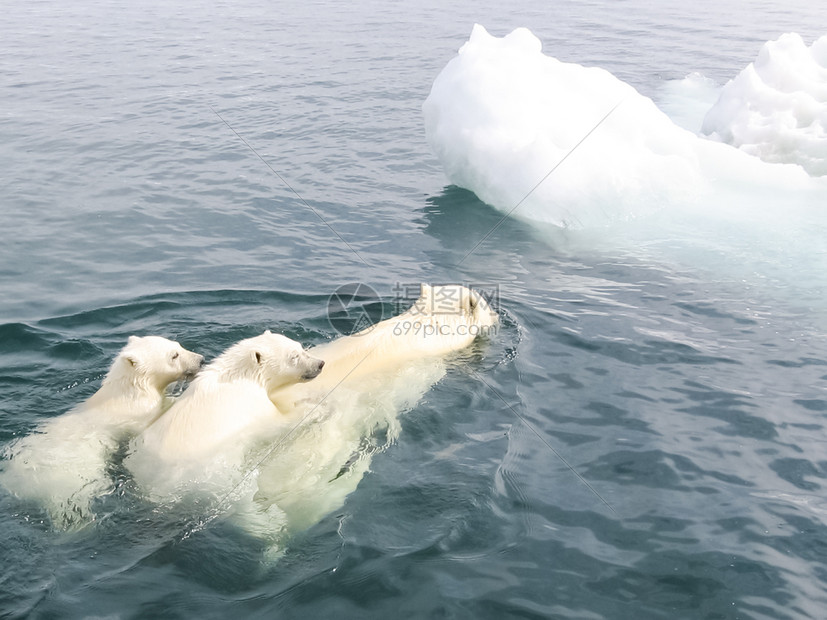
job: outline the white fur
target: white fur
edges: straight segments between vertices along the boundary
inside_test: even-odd
[[[169,384],[193,375],[198,371],[203,360],[202,356],[186,350],[177,343],[157,336],[138,337],[132,336],[113,362],[98,391],[87,400],[65,414],[42,423],[33,434],[18,439],[4,450],[5,466],[0,474],[0,483],[19,498],[40,503],[48,510],[56,527],[65,528],[90,518],[90,501],[106,491],[109,483],[106,473],[107,462],[120,442],[144,430],[162,413],[165,403],[165,389]]]
[[[267,331],[262,335],[241,341],[228,349],[207,366],[166,413],[133,442],[126,463],[142,486],[172,489],[184,478],[202,478],[216,460],[239,466],[252,443],[284,421],[269,395],[288,385],[313,379],[321,372],[324,362],[308,355],[298,343],[284,336]]]
[[[325,361],[325,370],[321,377],[309,385],[290,386],[271,395],[282,411],[290,410],[295,403],[325,389],[332,390],[343,382],[353,385],[364,379],[380,374],[389,374],[406,365],[422,359],[441,357],[468,347],[478,335],[492,335],[498,324],[498,317],[479,293],[460,285],[430,286],[423,283],[420,296],[408,310],[399,316],[380,322],[353,335],[339,338],[329,343],[312,348],[309,352]]]
[[[446,357],[470,346],[477,336],[493,336],[498,324],[498,317],[479,293],[459,285],[429,286],[422,284],[420,297],[406,312],[359,332],[310,349],[310,353],[325,360],[325,370],[314,382],[286,387],[273,395],[273,399],[283,411],[301,412],[295,416],[307,419],[292,437],[269,456],[260,468],[256,500],[260,511],[271,519],[274,511],[281,511],[281,529],[296,531],[311,525],[343,503],[346,496],[353,491],[370,464],[372,454],[394,440],[399,432],[398,413],[413,406],[446,372]],[[266,529],[251,519],[252,524],[267,535]],[[378,431],[379,439],[370,437]]]
[[[232,502],[234,520],[250,533],[270,541],[276,549],[283,534],[308,527],[342,504],[370,465],[372,454],[394,440],[399,430],[398,413],[413,406],[446,371],[445,357],[470,345],[476,337],[496,330],[498,318],[480,295],[462,286],[422,287],[421,296],[407,312],[365,330],[303,352],[297,343],[270,333],[235,344],[203,370],[172,408],[132,443],[132,454],[124,461],[146,493],[157,500],[174,501],[193,492]],[[324,370],[311,381],[302,381],[302,372],[318,363],[324,359]],[[300,363],[284,365],[286,355],[296,356]]]

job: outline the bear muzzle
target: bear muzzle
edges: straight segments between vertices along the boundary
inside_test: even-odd
[[[318,376],[321,372],[325,364],[324,360],[312,360],[311,367],[302,375],[302,379],[307,381],[312,379]]]
[[[183,379],[186,380],[190,380],[196,376],[205,365],[205,359],[203,355],[197,354],[193,354],[195,358],[192,364],[189,365],[184,374]]]

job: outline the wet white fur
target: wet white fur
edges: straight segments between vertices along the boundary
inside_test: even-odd
[[[49,511],[54,527],[67,528],[91,519],[90,505],[93,499],[106,491],[110,484],[106,471],[108,461],[121,442],[141,432],[160,416],[165,406],[165,390],[169,384],[193,375],[199,370],[204,357],[185,349],[176,342],[156,336],[138,337],[132,336],[113,362],[98,391],[87,400],[61,416],[45,421],[31,434],[15,441],[4,450],[6,460],[0,476],[0,484],[19,498],[38,503]]]
[[[262,335],[236,343],[206,366],[167,412],[132,443],[126,464],[143,487],[174,487],[180,479],[203,477],[213,461],[240,463],[252,443],[282,422],[282,417],[270,398],[270,394],[287,385],[310,380],[320,373],[323,363],[303,350],[300,344],[284,336],[267,331]]]

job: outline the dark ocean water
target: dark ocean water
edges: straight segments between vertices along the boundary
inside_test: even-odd
[[[509,219],[447,182],[425,141],[420,110],[432,81],[479,21],[497,36],[526,25],[561,59],[606,68],[655,99],[665,81],[698,71],[722,84],[752,60],[763,42],[793,30],[810,40],[827,32],[827,12],[811,4],[598,2],[420,4],[234,3],[12,2],[4,4],[0,40],[0,442],[6,443],[89,397],[129,335],[163,334],[210,358],[238,340],[272,328],[311,346],[337,336],[327,316],[328,298],[342,283],[367,282],[383,299],[369,311],[391,315],[399,293],[419,282],[458,282],[496,292],[503,327],[477,358],[457,362],[416,406],[402,414],[400,438],[373,458],[370,471],[340,509],[289,540],[279,561],[264,561],[262,544],[227,524],[145,502],[116,462],[112,492],[97,503],[98,521],[78,532],[54,532],[37,509],[0,493],[0,617],[71,617],[820,618],[827,607],[827,293],[808,274],[824,274],[825,248],[802,261],[800,251],[766,255],[773,269],[757,270],[755,246],[744,264],[737,232],[698,243],[699,233],[673,226],[657,242],[670,252],[579,239],[554,241],[526,223]]]

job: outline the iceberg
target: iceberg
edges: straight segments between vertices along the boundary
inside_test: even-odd
[[[789,158],[783,163],[769,163],[720,139],[710,139],[678,126],[648,98],[604,69],[559,61],[543,54],[541,42],[527,29],[519,28],[502,38],[490,35],[482,25],[475,25],[469,39],[438,75],[423,106],[426,137],[451,183],[472,191],[484,202],[509,215],[565,229],[594,229],[651,215],[656,212],[702,213],[705,217],[728,213],[736,218],[764,216],[780,202],[787,216],[800,207],[809,212],[826,197],[827,179],[815,177]],[[703,127],[722,137],[725,113],[708,113]],[[811,67],[811,92],[822,92],[827,86],[822,74]],[[825,47],[820,41],[810,49],[811,58],[823,56]],[[734,107],[723,91],[719,109]],[[814,145],[808,157],[818,160]],[[827,156],[822,147],[821,166]]]

